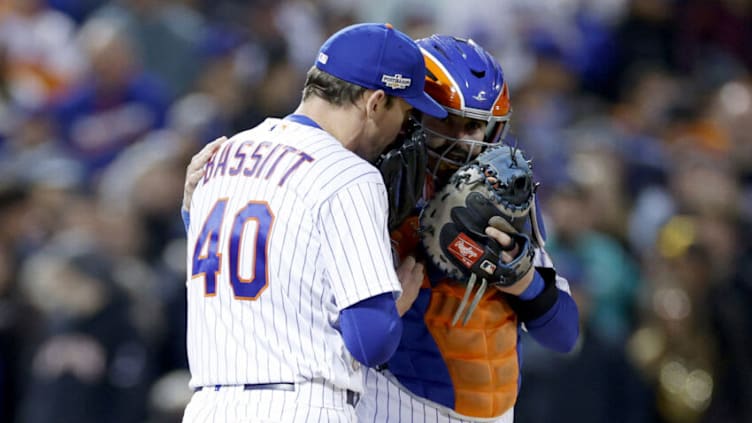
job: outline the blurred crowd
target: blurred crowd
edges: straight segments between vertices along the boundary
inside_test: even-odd
[[[560,273],[568,278],[581,311],[582,335],[576,350],[566,356],[543,351],[523,337],[523,382],[515,420],[520,423],[567,422],[752,422],[752,246],[749,239],[752,217],[752,1],[742,0],[269,0],[1,0],[0,5],[0,422],[177,422],[190,395],[185,352],[185,236],[179,213],[185,168],[192,154],[211,139],[253,126],[267,116],[284,116],[297,105],[304,76],[320,43],[335,30],[354,22],[387,21],[416,38],[438,32],[472,38],[497,56],[510,84],[513,109],[512,130],[534,165],[549,239],[547,246]]]

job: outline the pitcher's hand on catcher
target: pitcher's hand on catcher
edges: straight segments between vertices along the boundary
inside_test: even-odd
[[[397,310],[400,316],[403,316],[410,308],[417,297],[424,278],[424,265],[417,262],[414,257],[408,256],[400,264],[396,270],[397,274],[402,286],[402,292],[396,303]]]
[[[204,175],[205,170],[205,166],[213,154],[217,152],[222,144],[228,139],[223,136],[204,146],[198,153],[193,156],[186,170],[186,175],[184,187],[183,209],[189,212],[192,195],[198,183]]]

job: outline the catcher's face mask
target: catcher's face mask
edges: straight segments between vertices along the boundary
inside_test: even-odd
[[[388,223],[390,231],[394,230],[414,209],[422,195],[425,178],[424,174],[427,163],[427,157],[425,145],[425,135],[419,122],[411,117],[406,122],[394,143],[390,145],[374,164],[380,170],[386,186],[389,200],[389,214]]]
[[[424,117],[423,122],[427,138],[427,152],[429,156],[429,170],[435,178],[445,172],[453,172],[473,160],[488,147],[499,144],[508,127],[508,119],[490,122],[456,114],[451,114],[446,118],[441,120],[428,117]]]

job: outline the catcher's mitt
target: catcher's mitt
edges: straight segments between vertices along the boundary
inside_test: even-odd
[[[519,280],[532,268],[534,251],[530,238],[521,231],[528,218],[536,186],[533,182],[530,164],[520,150],[503,144],[486,150],[473,161],[462,167],[451,177],[449,182],[428,204],[421,216],[422,242],[431,261],[452,279],[467,283],[466,292],[452,323],[456,324],[479,278],[481,284],[464,319],[465,324],[489,285],[511,286]],[[484,233],[489,225],[509,234],[519,249],[517,257],[509,263],[504,263],[501,259],[502,246]],[[513,249],[514,244],[505,249]]]
[[[425,135],[420,124],[415,119],[409,118],[396,140],[380,156],[375,163],[383,177],[388,194],[389,204],[388,226],[390,232],[398,227],[403,220],[413,212],[418,201],[423,192],[423,187],[425,180],[425,170],[428,156],[425,147]]]

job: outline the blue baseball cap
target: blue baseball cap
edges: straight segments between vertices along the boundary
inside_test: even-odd
[[[403,33],[395,29],[389,24],[364,23],[345,27],[330,37],[320,48],[315,65],[320,70],[345,81],[369,89],[381,89],[388,95],[400,97],[420,111],[436,118],[443,118],[447,116],[447,111],[424,91],[426,71],[423,55],[415,42]]]

